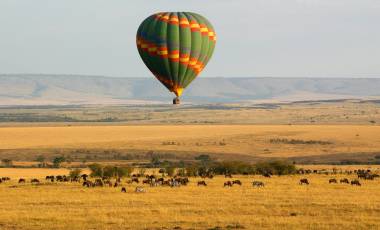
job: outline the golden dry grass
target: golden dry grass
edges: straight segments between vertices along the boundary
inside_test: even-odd
[[[365,153],[377,152],[380,147],[380,126],[366,125],[161,125],[139,126],[84,126],[62,127],[6,127],[0,128],[0,149],[21,149],[78,148],[125,149],[200,152],[236,154],[243,154],[260,157],[286,157],[301,156],[324,155],[346,153]],[[297,144],[275,143],[269,141],[274,138],[280,138],[304,140],[327,141],[333,143],[328,145],[314,144]],[[176,143],[173,145],[165,145],[167,141]],[[221,141],[226,145],[220,145]]]
[[[18,185],[16,181],[17,177],[25,173],[32,177],[41,177],[45,174],[61,174],[62,170],[56,172],[37,169],[27,171],[19,169],[1,169],[0,174],[10,176],[15,179],[10,182],[0,184],[0,229],[78,229],[172,229],[177,226],[186,229],[203,229],[219,227],[226,229],[240,228],[253,229],[380,229],[380,181],[363,181],[363,187],[354,187],[350,185],[328,184],[328,179],[332,177],[340,178],[345,177],[354,178],[354,176],[336,175],[337,176],[315,175],[304,176],[312,183],[308,186],[301,186],[297,183],[302,176],[287,176],[268,178],[264,178],[260,176],[240,176],[233,179],[242,179],[243,187],[223,188],[222,183],[227,180],[221,176],[208,181],[208,187],[197,187],[195,183],[199,179],[191,178],[191,182],[187,187],[175,188],[168,188],[162,187],[148,188],[146,194],[136,194],[132,191],[136,185],[127,185],[127,194],[121,193],[119,188],[84,188],[75,183],[45,184],[39,186],[25,185]],[[266,183],[265,188],[253,188],[250,183],[254,180],[260,180]]]

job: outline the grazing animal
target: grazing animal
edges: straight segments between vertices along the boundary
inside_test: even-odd
[[[349,184],[349,180],[346,178],[342,179],[340,179],[340,183],[344,183]]]
[[[304,178],[302,180],[301,178],[299,184],[302,185],[304,184],[309,185],[309,183],[308,179]]]
[[[126,189],[127,188],[123,187],[121,188],[121,192],[122,192],[126,193]]]
[[[96,179],[95,182],[95,186],[98,186],[103,187],[104,185],[103,180],[101,179]]]
[[[117,183],[116,181],[114,184],[114,187],[118,187],[119,185],[118,181]]]
[[[0,183],[2,183],[3,182],[1,178],[0,179]]]
[[[145,191],[144,187],[140,186],[138,186],[135,188],[135,192],[138,193],[145,193]]]
[[[134,182],[139,183],[139,179],[137,178],[132,178],[131,180],[132,184]]]
[[[150,179],[146,179],[141,182],[144,184],[150,184],[151,180]]]
[[[173,187],[180,187],[180,185],[181,185],[179,181],[175,180],[171,180],[170,186]]]
[[[330,179],[329,181],[330,185],[332,183],[337,183],[337,180],[334,178]]]
[[[8,181],[11,179],[8,177],[2,177],[1,179],[3,182]]]
[[[80,176],[85,182],[87,180],[88,176],[87,174],[83,174]]]
[[[91,181],[87,180],[83,182],[82,186],[90,187],[94,187],[96,185]]]
[[[234,184],[230,181],[226,181],[228,182],[224,182],[224,187],[232,187],[233,185]]]
[[[235,180],[231,182],[233,183],[231,184],[236,184],[241,186],[242,184],[243,183],[239,180]]]
[[[207,186],[206,182],[204,181],[198,181],[197,184],[197,186]]]
[[[64,178],[63,176],[59,175],[56,176],[56,181],[63,182]]]
[[[19,183],[26,183],[26,180],[22,178],[20,178],[18,182]]]
[[[352,180],[351,183],[351,185],[361,186],[361,183],[357,180]]]
[[[40,183],[40,181],[38,179],[34,178],[35,179],[31,179],[31,183]]]
[[[253,181],[252,183],[253,187],[264,187],[264,183],[260,181]]]

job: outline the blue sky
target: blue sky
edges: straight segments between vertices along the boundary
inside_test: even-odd
[[[150,73],[140,59],[135,46],[135,33],[141,21],[149,15],[158,11],[192,11],[202,14],[212,22],[218,35],[218,41],[214,56],[201,76],[214,77],[274,76],[286,77],[380,77],[380,0],[189,0],[185,1],[153,0],[67,0],[63,1],[47,0],[0,0],[0,73],[40,73],[101,75],[123,77],[149,77]]]

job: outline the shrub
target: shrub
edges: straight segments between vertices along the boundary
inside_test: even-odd
[[[61,166],[61,162],[62,164],[65,160],[65,157],[61,156],[57,157],[55,157],[53,161],[53,165],[55,168],[59,168]]]
[[[173,176],[175,172],[175,168],[170,166],[166,166],[168,167],[165,167],[165,172],[166,172],[168,176]]]
[[[103,177],[103,166],[99,164],[95,163],[93,164],[91,164],[88,166],[90,170],[91,171],[90,176],[95,177]]]
[[[130,176],[130,175],[133,170],[133,168],[124,166],[113,166],[109,165],[105,166],[98,164],[92,164],[88,166],[90,167],[91,173],[90,175],[93,177],[123,177]]]
[[[192,176],[198,176],[198,167],[195,165],[189,165],[191,166],[187,166],[185,169],[186,173],[186,175],[191,177]]]
[[[180,177],[185,177],[186,175],[186,170],[183,168],[181,168],[177,170],[177,175],[182,176]]]
[[[262,174],[269,173],[273,175],[283,175],[292,174],[296,172],[296,168],[294,164],[291,164],[285,161],[272,161],[268,162],[262,162],[258,163],[255,165],[256,171],[257,173]]]
[[[82,171],[81,169],[75,169],[71,170],[69,174],[70,178],[72,178],[79,177]]]

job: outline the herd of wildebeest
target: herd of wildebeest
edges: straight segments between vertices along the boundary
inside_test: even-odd
[[[72,177],[64,175],[59,175],[55,176],[51,175],[45,177],[45,182],[72,182],[81,183],[83,187],[121,187],[121,192],[127,192],[127,189],[121,185],[123,185],[122,178],[118,177],[113,180],[109,177],[93,178],[86,174]],[[189,177],[179,176],[170,177],[166,178],[164,174],[160,176],[154,175],[132,174],[125,182],[128,184],[138,184],[147,185],[151,187],[163,186],[174,187],[186,186],[190,182]],[[307,170],[299,169],[296,174],[303,175],[315,174],[336,175],[340,174],[343,175],[349,175],[356,174],[357,179],[350,180],[347,178],[336,179],[335,177],[328,180],[329,184],[339,183],[344,184],[349,184],[357,186],[361,186],[359,179],[366,180],[373,180],[380,176],[369,169],[362,169],[349,171],[349,170],[337,172],[329,172],[325,170]],[[223,187],[231,187],[235,185],[241,186],[242,182],[237,179],[233,180],[232,174],[226,173],[223,177],[230,179],[224,182]],[[18,184],[24,184],[28,182],[35,185],[42,184],[41,180],[34,178],[27,180],[24,178],[18,178]],[[214,175],[210,174],[200,176],[201,180],[196,181],[197,186],[207,186],[206,179],[213,179]],[[252,182],[252,187],[263,187],[265,186],[264,182],[256,180]],[[299,185],[308,185],[311,183],[308,178],[303,178],[299,180]],[[143,186],[138,186],[134,189],[136,193],[141,193],[146,191]],[[8,177],[0,177],[0,184],[12,180]],[[268,178],[272,177],[272,173],[264,173],[261,175]]]

